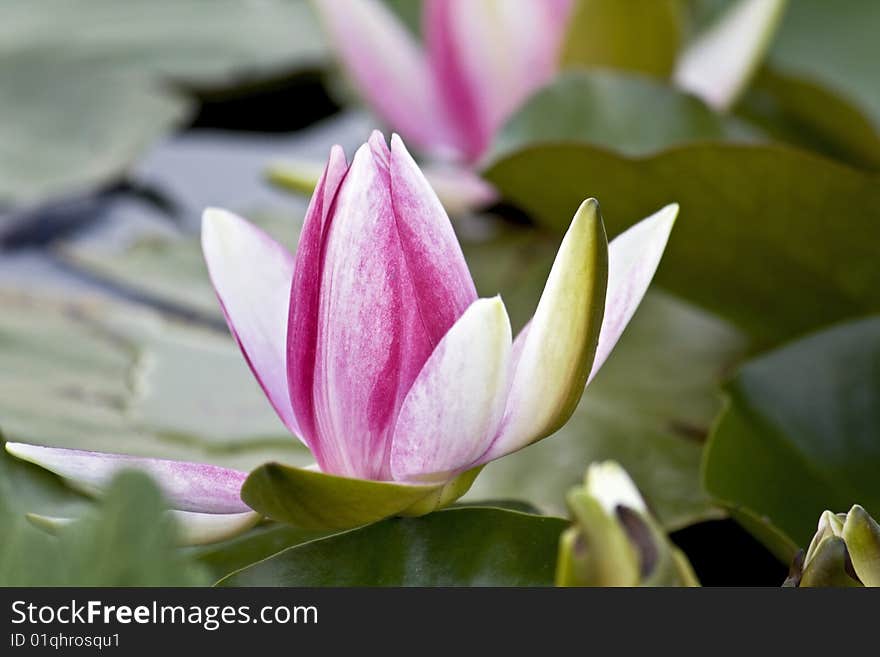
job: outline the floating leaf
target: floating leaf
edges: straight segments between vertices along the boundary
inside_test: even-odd
[[[841,325],[803,339],[746,363],[727,388],[727,403],[708,443],[704,468],[705,485],[709,493],[733,509],[741,508],[772,523],[804,548],[815,531],[816,521],[824,509],[848,509],[857,502],[873,515],[880,513],[880,440],[880,319],[873,318]]]
[[[86,299],[59,301],[0,294],[0,430],[8,441],[204,462],[247,470],[273,458],[298,465],[309,461],[308,451],[282,427],[232,341],[221,333],[167,321],[152,311],[116,302]]]
[[[880,269],[873,265],[880,259],[880,185],[877,177],[787,148],[765,145],[697,144],[676,147],[649,157],[629,158],[592,145],[572,143],[537,143],[504,156],[490,165],[485,174],[505,197],[525,208],[540,224],[557,231],[564,230],[583,197],[600,198],[610,238],[670,201],[678,201],[682,210],[655,281],[669,290],[734,322],[763,344],[776,342],[819,326],[880,309]]]
[[[235,0],[93,0],[77,3],[54,2],[38,12],[28,0],[8,0],[0,5],[0,132],[0,204],[23,204],[93,188],[124,177],[133,162],[154,140],[185,120],[191,101],[181,93],[183,86],[218,91],[258,79],[276,78],[323,62],[327,52],[306,1],[265,0],[257,7]]]
[[[532,96],[505,125],[494,143],[491,157],[495,159],[533,143],[583,141],[623,155],[633,156],[649,154],[691,141],[756,139],[758,135],[737,121],[716,113],[698,99],[676,90],[662,82],[643,76],[598,71],[588,72],[579,71],[560,75],[555,81]]]
[[[568,523],[562,519],[489,508],[458,508],[444,510],[419,518],[397,518],[290,548],[260,562],[234,573],[219,583],[224,586],[548,586],[553,584],[558,539]]]

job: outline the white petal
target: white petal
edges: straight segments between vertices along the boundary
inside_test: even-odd
[[[209,208],[203,213],[202,230],[202,246],[211,279],[230,329],[253,372],[282,421],[298,437],[300,432],[292,410],[288,390],[286,360],[288,315],[294,258],[286,249],[265,233],[240,217],[221,209]]]
[[[726,12],[718,22],[686,49],[677,63],[674,79],[678,86],[702,98],[707,104],[722,111],[730,108],[747,85],[769,46],[776,28],[782,16],[786,0],[741,0]]]
[[[605,308],[597,349],[588,382],[592,380],[611,353],[639,305],[650,284],[664,251],[679,209],[678,204],[671,204],[623,232],[610,243],[608,281]]]
[[[516,450],[552,433],[568,419],[579,401],[595,354],[604,306],[607,276],[607,241],[596,201],[591,199],[582,204],[562,242],[535,314],[528,327],[518,338],[513,348],[515,354],[512,386],[499,435],[479,462],[485,462]]]
[[[407,394],[396,424],[391,453],[391,472],[397,481],[423,481],[444,480],[475,462],[486,450],[496,433],[503,414],[507,394],[511,344],[511,329],[506,310],[500,297],[476,300],[440,341]]]

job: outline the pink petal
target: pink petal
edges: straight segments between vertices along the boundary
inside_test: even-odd
[[[18,443],[6,443],[6,450],[15,457],[34,463],[68,480],[73,484],[89,493],[100,494],[110,483],[116,473],[131,469],[142,471],[151,476],[162,491],[172,508],[190,512],[229,514],[245,513],[251,510],[240,500],[240,489],[248,473],[205,464],[195,463],[48,447]]]
[[[433,352],[406,396],[395,428],[391,456],[391,469],[395,480],[413,482],[446,481],[471,464],[485,452],[495,435],[503,415],[507,396],[511,343],[511,329],[507,313],[500,298],[476,300],[445,335]]]
[[[328,163],[314,191],[305,218],[296,255],[289,300],[289,310],[287,334],[287,375],[290,403],[306,443],[311,446],[317,446],[317,432],[314,411],[313,396],[317,333],[317,324],[322,258],[322,246],[330,221],[330,212],[339,187],[348,169],[344,153],[338,145],[331,150]]]
[[[596,352],[587,384],[592,380],[609,356],[633,316],[649,286],[662,256],[679,209],[677,204],[671,204],[633,226],[613,239],[609,245],[609,271],[605,309]]]
[[[477,292],[452,226],[440,200],[398,136],[394,134],[391,139],[390,168],[391,198],[397,231],[413,284],[420,315],[434,346],[477,298]],[[378,133],[373,138],[384,142]]]
[[[410,33],[381,2],[374,0],[317,0],[315,4],[338,53],[358,90],[384,121],[420,148],[431,151],[449,151],[450,146],[444,119],[438,108],[434,86],[423,50]]]
[[[339,191],[331,223],[325,239],[319,308],[314,406],[320,443],[312,450],[324,472],[371,479],[389,479],[390,437],[396,416],[406,394],[437,342],[477,296],[446,214],[398,140],[390,152],[381,135],[375,132],[369,143],[360,148]]]
[[[485,151],[498,128],[529,94],[550,80],[556,70],[556,63],[570,6],[566,0],[517,0],[513,2],[499,2],[491,0],[426,0],[424,25],[430,65],[459,150],[470,160],[475,160]]]
[[[212,282],[231,333],[239,345],[251,369],[283,423],[297,436],[301,433],[290,403],[285,363],[289,297],[294,261],[293,256],[272,238],[245,220],[227,211],[210,208],[203,213],[202,230],[202,248]]]

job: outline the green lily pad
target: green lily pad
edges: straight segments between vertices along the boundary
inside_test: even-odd
[[[873,515],[880,513],[880,441],[876,440],[880,432],[880,319],[872,318],[841,325],[803,339],[746,363],[727,388],[727,404],[713,431],[706,452],[703,475],[707,491],[732,509],[742,508],[776,526],[800,546],[806,546],[815,531],[816,521],[824,509],[848,509],[857,502]]]
[[[74,63],[27,55],[0,58],[0,116],[4,117],[0,127],[0,203],[28,203],[98,185],[118,176],[156,139],[183,121],[189,114],[189,102],[140,77],[100,69],[86,63]]]
[[[199,240],[190,236],[151,235],[142,237],[123,247],[101,245],[93,242],[73,243],[56,247],[57,256],[70,265],[110,281],[116,285],[197,316],[222,323],[223,316],[210,280]],[[293,252],[296,248],[303,216],[296,213],[284,215],[263,212],[246,214],[249,219]]]
[[[266,522],[242,535],[217,544],[196,548],[192,552],[194,558],[211,572],[212,578],[216,581],[238,570],[272,556],[287,548],[328,536],[327,531],[306,530],[279,523]]]
[[[666,76],[672,72],[682,37],[683,19],[681,3],[675,0],[577,0],[570,15],[567,35],[562,47],[561,62],[564,67],[597,67],[637,71],[658,76]]]
[[[880,132],[875,121],[858,105],[827,87],[810,80],[765,68],[757,77],[749,93],[741,100],[736,109],[738,115],[762,129],[777,140],[814,151],[855,166],[875,170],[880,169]]]
[[[0,429],[6,440],[62,447],[160,457],[210,463],[246,470],[273,458],[297,464],[310,462],[309,453],[280,423],[232,341],[221,333],[168,321],[152,311],[122,303],[88,298],[59,300],[0,294]]]
[[[770,344],[835,321],[880,309],[880,270],[874,265],[880,258],[880,187],[878,177],[781,146],[708,143],[679,146],[648,157],[630,158],[581,142],[534,143],[492,162],[485,174],[505,197],[525,208],[543,226],[561,232],[584,197],[600,198],[609,238],[672,200],[680,203],[681,213],[657,275],[657,283],[689,301],[721,315],[747,331],[759,344]]]
[[[711,422],[721,406],[715,390],[725,371],[743,355],[745,342],[741,335],[724,323],[666,295],[653,292],[646,297],[628,329],[596,379],[587,387],[578,409],[566,425],[548,439],[487,465],[464,500],[471,501],[495,497],[514,497],[527,500],[546,513],[565,514],[565,493],[581,481],[585,467],[592,462],[611,459],[618,461],[630,474],[658,519],[667,529],[674,530],[696,521],[719,516],[719,511],[702,489],[699,475],[704,441]]]
[[[370,526],[290,548],[274,556],[234,573],[220,582],[221,586],[549,586],[553,583],[558,539],[568,523],[563,519],[525,514],[501,509],[462,508],[445,510],[418,518],[389,519]]]
[[[0,204],[29,203],[92,188],[123,177],[133,162],[152,142],[186,120],[191,103],[183,88],[218,91],[281,76],[324,62],[327,48],[306,1],[267,0],[257,9],[235,0],[91,0],[79,3],[52,3],[51,9],[36,11],[28,0],[10,0],[0,4],[0,112],[0,144]]]
[[[372,523],[394,515],[422,515],[447,504],[461,496],[472,483],[478,471],[468,471],[451,482],[437,485],[414,485],[350,478],[274,463],[267,463],[252,471],[242,488],[242,498],[248,505],[272,519],[290,524],[301,529],[347,529]]]
[[[505,125],[493,143],[491,159],[497,159],[524,146],[538,142],[582,141],[628,156],[650,154],[685,142],[715,140],[755,140],[759,135],[736,120],[720,115],[696,98],[675,89],[665,83],[648,77],[617,72],[597,71],[576,71],[560,75],[550,84],[532,96]]]

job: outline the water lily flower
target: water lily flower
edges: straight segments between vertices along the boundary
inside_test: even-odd
[[[473,163],[485,153],[498,130],[527,97],[552,80],[560,66],[559,60],[575,0],[425,0],[422,16],[422,44],[381,0],[315,0],[315,5],[338,54],[356,88],[381,119],[433,159],[452,159]],[[717,109],[728,110],[753,74],[783,13],[785,0],[739,0],[712,26],[680,53],[672,81]],[[580,0],[584,3],[610,0]]]
[[[587,199],[578,210],[562,242],[534,317],[514,341],[502,298],[479,298],[448,216],[400,138],[392,136],[390,149],[381,133],[375,133],[348,164],[341,148],[335,146],[309,205],[295,256],[247,220],[221,209],[207,209],[203,217],[202,242],[209,273],[232,335],[275,411],[289,430],[307,446],[317,461],[313,468],[297,468],[277,463],[264,464],[249,475],[193,464],[122,461],[128,457],[76,453],[75,458],[47,448],[14,446],[12,452],[87,485],[106,480],[97,470],[121,464],[149,469],[183,510],[238,514],[244,503],[264,515],[304,527],[348,528],[393,515],[419,515],[448,504],[463,495],[483,465],[553,433],[569,418],[588,383],[606,360],[637,307],[655,272],[678,210],[672,204],[626,231],[608,245],[596,201]]]
[[[519,0],[509,3],[492,0],[425,0],[423,12],[424,48],[384,4],[377,0],[317,0],[316,5],[335,47],[360,93],[386,122],[424,152],[474,161],[483,153],[502,122],[532,92],[552,78],[557,66],[557,59],[572,0]]]

